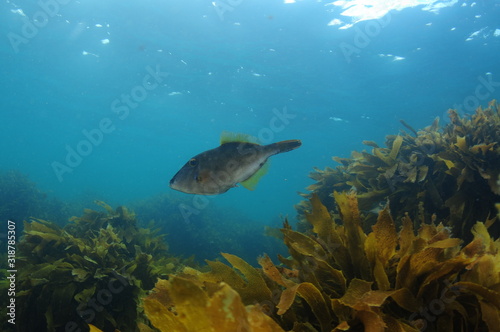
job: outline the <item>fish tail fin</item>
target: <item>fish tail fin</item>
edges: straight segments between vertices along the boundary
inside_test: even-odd
[[[301,141],[299,140],[284,140],[286,141],[282,141],[268,145],[268,147],[276,151],[275,154],[286,152],[296,149],[302,145]]]

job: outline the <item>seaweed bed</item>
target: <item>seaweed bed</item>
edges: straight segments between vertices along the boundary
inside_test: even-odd
[[[306,199],[296,206],[299,220],[295,231],[286,219],[279,234],[289,253],[274,260],[267,254],[258,258],[258,268],[235,254],[221,253],[223,259],[207,260],[205,266],[171,254],[163,236],[153,225],[141,228],[134,213],[123,207],[114,209],[102,202],[96,202],[105,210],[101,212],[86,209],[80,218],[73,217],[65,226],[34,218],[24,224],[24,233],[18,244],[17,327],[19,331],[240,331],[489,331],[497,330],[500,323],[500,227],[497,220],[500,213],[500,107],[493,100],[486,109],[478,108],[471,117],[460,117],[454,109],[449,111],[451,122],[441,129],[437,120],[430,126],[418,132],[403,122],[408,131],[387,137],[386,148],[371,142],[365,142],[373,151],[352,152],[352,158],[333,158],[341,164],[335,168],[317,169],[310,175],[317,182],[309,187]],[[5,305],[2,309],[2,330],[8,330]],[[7,280],[2,278],[0,296],[6,296]]]

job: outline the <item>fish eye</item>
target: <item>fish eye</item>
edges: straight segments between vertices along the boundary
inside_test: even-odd
[[[189,165],[193,167],[197,165],[198,165],[198,161],[197,160],[193,158],[194,159],[190,159],[188,162]]]

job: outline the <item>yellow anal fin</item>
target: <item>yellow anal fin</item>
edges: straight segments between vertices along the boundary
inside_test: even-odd
[[[227,131],[222,131],[220,139],[220,143],[221,145],[226,143],[233,142],[253,143],[258,144],[258,140],[257,138],[247,134],[238,133],[234,133]]]
[[[241,182],[241,185],[249,190],[254,190],[256,187],[259,181],[269,170],[270,165],[270,161],[266,161],[262,167],[256,172],[246,180]]]

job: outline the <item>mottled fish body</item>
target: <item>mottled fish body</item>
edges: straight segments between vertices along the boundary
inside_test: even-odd
[[[245,136],[225,133],[221,136],[221,145],[218,147],[199,154],[190,159],[177,173],[170,182],[170,188],[191,194],[212,195],[221,194],[234,187],[239,183],[248,189],[253,190],[256,186],[258,181],[267,171],[268,162],[267,161],[270,156],[295,149],[301,146],[300,140],[291,140],[274,143],[267,145],[261,145],[248,141],[252,139]]]

